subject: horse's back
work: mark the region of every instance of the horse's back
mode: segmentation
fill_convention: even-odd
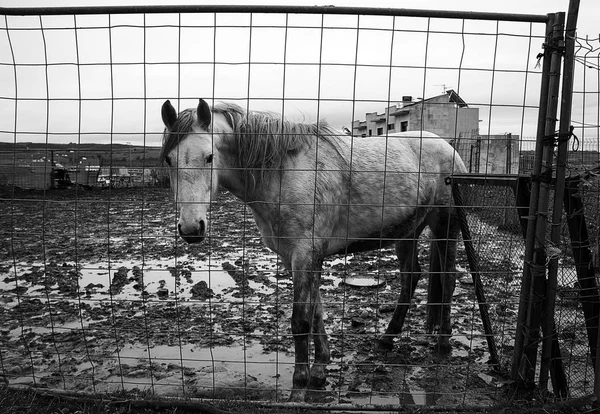
[[[429,193],[435,198],[436,193],[446,201],[449,191],[445,183],[446,178],[456,172],[461,173],[467,171],[459,155],[449,143],[435,134],[423,131],[410,131],[381,136],[365,138],[354,138],[348,148],[346,156],[349,160],[349,169],[354,176],[361,178],[363,190],[369,192],[376,191],[380,187],[379,192],[394,194],[398,197],[404,197],[407,202],[413,201],[419,204],[423,202],[434,202],[423,198]],[[360,186],[360,182],[353,183]]]
[[[292,158],[286,166],[281,183],[275,183],[272,191],[278,193],[282,189],[287,189],[279,201],[299,205],[309,205],[315,202],[325,205],[418,205],[435,203],[439,195],[441,204],[446,202],[449,190],[445,184],[446,178],[455,172],[466,172],[464,164],[455,150],[448,142],[433,133],[422,131],[411,131],[380,136],[360,138],[343,136],[333,137],[332,145],[319,145]]]
[[[347,139],[341,147],[346,146],[341,153],[348,161],[348,176],[345,182],[351,187],[342,192],[350,197],[341,204],[350,206],[340,215],[334,234],[341,234],[340,242],[357,244],[357,250],[368,250],[370,245],[363,240],[371,240],[376,244],[382,245],[381,239],[390,240],[408,237],[419,226],[433,210],[450,205],[451,189],[446,183],[446,179],[455,172],[465,172],[464,164],[452,146],[443,139],[433,133],[416,131],[375,137]]]
[[[269,246],[282,255],[282,250],[268,240],[274,235],[297,247],[321,238],[326,242],[325,255],[346,251],[367,250],[406,237],[422,222],[432,209],[450,204],[451,190],[445,183],[446,178],[454,172],[464,172],[464,165],[451,145],[433,133],[412,132],[365,138],[335,137],[331,145],[324,144],[298,154],[289,160],[279,182],[273,182],[269,192],[271,198],[264,205],[269,211],[260,212],[258,205],[252,205],[259,227]],[[270,222],[277,224],[274,228]]]
[[[463,162],[455,150],[446,140],[435,134],[427,131],[408,131],[404,132],[392,133],[385,136],[367,138],[363,145],[366,150],[375,152],[381,161],[386,160],[386,163],[381,163],[382,167],[400,168],[408,172],[451,174],[455,172],[467,172]]]

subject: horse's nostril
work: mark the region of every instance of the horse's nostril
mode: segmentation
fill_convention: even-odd
[[[179,222],[178,225],[178,232],[180,236],[185,236],[189,233],[186,233],[183,229],[182,225]]]

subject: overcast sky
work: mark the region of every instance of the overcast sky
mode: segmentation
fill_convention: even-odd
[[[14,142],[16,125],[17,141],[80,142],[112,142],[159,145],[161,128],[160,105],[168,98],[180,109],[196,105],[198,98],[234,101],[251,108],[283,112],[288,119],[313,121],[322,117],[336,128],[351,127],[352,119],[364,119],[366,111],[382,111],[385,106],[400,101],[404,95],[426,98],[440,94],[447,88],[455,89],[468,104],[480,108],[480,132],[499,134],[509,132],[531,138],[535,132],[537,107],[540,77],[535,57],[542,49],[544,26],[540,24],[392,17],[245,14],[139,15],[76,16],[64,16],[28,17],[10,17],[0,19],[0,139]],[[567,0],[482,2],[458,0],[430,1],[315,1],[294,1],[288,4],[385,7],[540,14],[568,10]],[[4,7],[165,4],[157,1],[118,1],[1,0]],[[578,36],[598,37],[597,17],[600,13],[600,1],[582,0],[578,28]],[[575,102],[575,114],[585,105],[592,115],[598,104],[598,98]],[[177,4],[197,4],[197,1],[179,0]],[[254,4],[287,4],[264,0]],[[598,123],[590,114],[585,121]],[[597,88],[597,80],[585,88]],[[19,98],[15,115],[14,96]]]

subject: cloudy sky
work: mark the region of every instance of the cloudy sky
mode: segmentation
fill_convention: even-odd
[[[364,119],[365,112],[378,111],[407,95],[424,99],[454,88],[467,103],[480,108],[480,132],[499,134],[509,132],[531,138],[535,132],[540,76],[535,57],[541,50],[544,28],[542,24],[377,16],[254,14],[206,14],[184,15],[173,14],[19,17],[9,16],[0,20],[0,141],[77,142],[112,142],[159,145],[161,132],[160,105],[168,98],[180,109],[196,105],[198,99],[234,101],[248,108],[283,112],[288,119],[313,121],[321,117],[337,128],[350,127],[353,119]],[[567,0],[482,2],[458,0],[432,1],[314,1],[288,4],[385,7],[537,14],[568,10]],[[116,1],[3,0],[0,6],[9,7],[160,4],[165,2],[124,0]],[[600,15],[600,1],[582,0],[578,28],[578,35],[598,38],[595,16]],[[590,114],[583,121],[597,125],[597,98],[575,102],[575,116],[582,118],[585,108]],[[596,81],[589,75],[585,88],[598,90]],[[287,2],[260,1],[255,4],[283,4]],[[180,0],[177,4],[194,4],[198,2]]]

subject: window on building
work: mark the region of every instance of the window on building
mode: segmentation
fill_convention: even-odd
[[[387,128],[389,132],[390,131],[393,131],[395,129],[395,125],[393,124],[388,124]]]
[[[372,131],[370,128],[368,131],[368,135],[371,136],[372,136]]]
[[[377,135],[383,135],[383,127],[378,127],[377,130]]]
[[[400,127],[401,125],[401,132],[409,131],[408,130],[408,121],[402,121]]]

